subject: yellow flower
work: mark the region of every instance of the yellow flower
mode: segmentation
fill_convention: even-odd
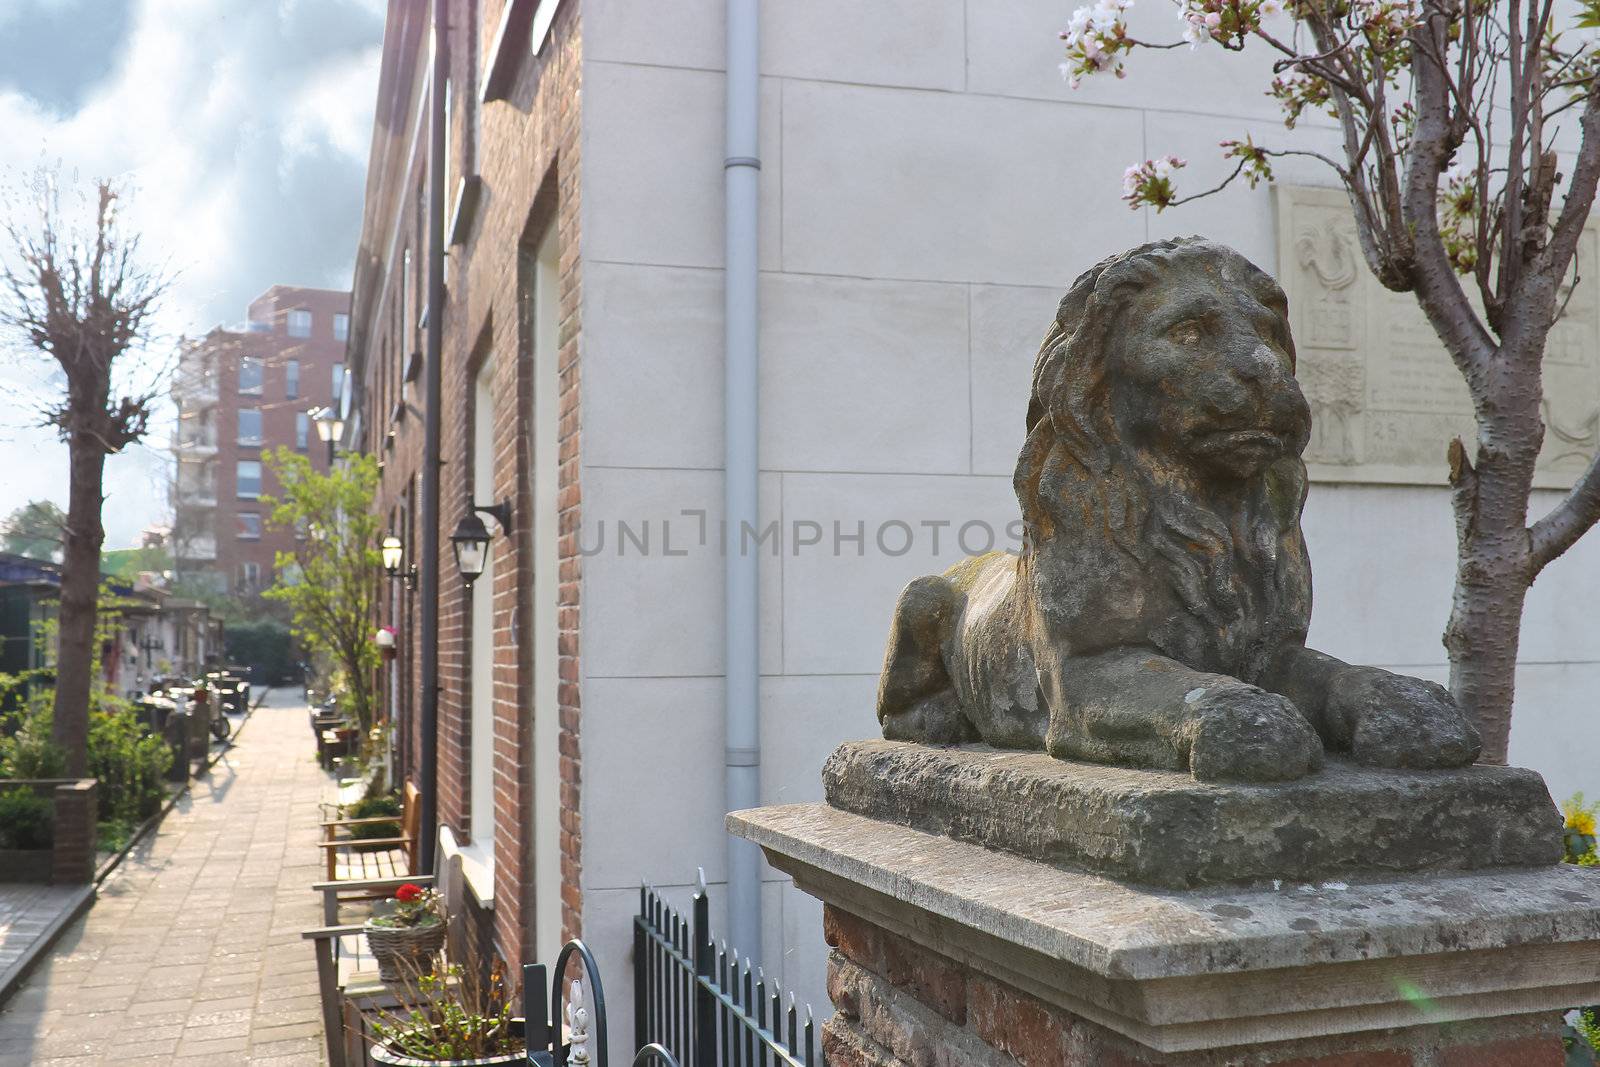
[[[1568,813],[1566,824],[1567,828],[1585,836],[1596,836],[1596,817],[1594,813],[1587,811],[1580,810]]]

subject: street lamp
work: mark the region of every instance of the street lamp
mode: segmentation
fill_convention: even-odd
[[[390,578],[401,578],[406,589],[411,589],[416,585],[417,568],[414,564],[402,571],[404,551],[403,543],[397,535],[391,532],[384,537],[380,546],[382,565]]]
[[[509,535],[512,530],[510,501],[503,501],[493,505],[472,505],[472,509],[460,522],[450,538],[460,574],[469,586],[481,575],[485,565],[491,533],[479,516],[480,512],[490,516],[502,532]]]
[[[315,424],[318,438],[328,444],[328,462],[331,469],[334,461],[336,444],[342,435],[344,427],[344,421],[334,404],[314,410],[310,415],[311,421]]]
[[[403,556],[403,546],[401,540],[394,533],[390,533],[383,538],[380,549],[383,567],[391,578],[398,576]]]

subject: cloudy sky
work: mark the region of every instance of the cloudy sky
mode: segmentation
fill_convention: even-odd
[[[160,341],[144,360],[146,367],[167,363],[176,337],[242,321],[248,301],[274,283],[347,288],[358,235],[385,0],[0,0],[0,184],[13,190],[41,165],[59,169],[64,185],[112,176],[130,193],[123,219],[144,236],[146,257],[178,275],[159,322]],[[0,517],[29,499],[49,498],[66,507],[66,453],[52,431],[37,426],[43,399],[60,393],[49,361],[5,340],[0,355]],[[107,464],[106,547],[134,545],[142,527],[165,520],[170,404],[146,446],[136,446]]]

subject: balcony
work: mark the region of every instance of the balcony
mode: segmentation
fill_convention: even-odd
[[[216,376],[209,374],[190,374],[180,373],[175,377],[171,391],[174,402],[182,409],[202,407],[216,404],[219,399],[219,391]]]
[[[217,507],[217,496],[215,486],[186,486],[180,485],[174,495],[174,504],[179,509],[208,509]]]
[[[204,561],[216,559],[216,542],[214,537],[207,535],[203,535],[177,541],[174,546],[174,555],[176,560],[195,560]]]
[[[217,441],[215,432],[211,430],[196,430],[191,432],[181,432],[174,437],[173,449],[179,456],[187,458],[214,455],[217,450]]]

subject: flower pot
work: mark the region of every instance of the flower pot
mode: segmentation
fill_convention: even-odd
[[[374,1063],[388,1065],[395,1067],[475,1067],[493,1065],[521,1065],[527,1063],[525,1052],[521,1051],[502,1054],[493,1057],[464,1060],[424,1060],[401,1055],[390,1050],[385,1045],[377,1044],[372,1047],[370,1057]]]
[[[402,978],[402,965],[406,974],[425,973],[430,969],[433,958],[444,945],[446,927],[442,922],[413,927],[396,927],[375,925],[369,921],[364,926],[364,932],[375,959],[379,966],[379,978],[386,982],[399,982]]]
[[[370,1057],[373,1062],[391,1067],[489,1067],[493,1065],[523,1065],[529,1062],[525,1050],[499,1054],[491,1057],[460,1060],[425,1060],[401,1054],[376,1041],[371,1047]],[[512,1019],[511,1032],[520,1036],[523,1031],[523,1019]]]

